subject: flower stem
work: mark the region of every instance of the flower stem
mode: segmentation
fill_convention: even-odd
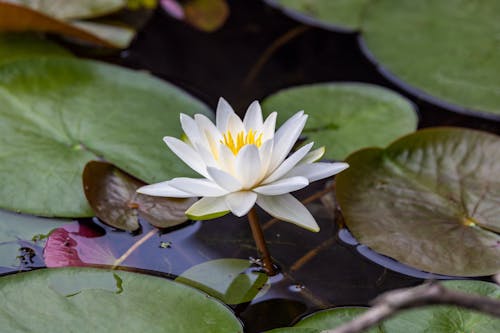
[[[273,276],[277,274],[277,273],[272,262],[271,257],[266,244],[261,226],[260,225],[258,217],[254,207],[248,212],[248,218],[252,232],[253,237],[259,252],[262,257],[263,266],[266,272],[269,276]]]

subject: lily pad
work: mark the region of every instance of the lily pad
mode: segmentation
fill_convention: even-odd
[[[183,273],[175,281],[192,286],[205,292],[208,294],[221,300],[227,304],[239,304],[251,301],[256,297],[265,285],[268,279],[267,275],[263,272],[251,270],[249,261],[241,259],[217,259],[194,266]]]
[[[105,15],[114,12],[123,8],[127,5],[127,0],[87,0],[83,1],[79,0],[8,0],[8,2],[28,7],[32,9],[46,14],[59,19],[74,19],[91,18]]]
[[[30,33],[0,33],[0,66],[10,62],[22,59],[46,56],[71,56],[71,53],[57,44]]]
[[[374,146],[383,147],[399,137],[415,130],[417,125],[417,117],[413,105],[401,96],[387,89],[373,85],[361,83],[323,83],[296,87],[283,90],[265,99],[263,103],[263,109],[268,114],[274,111],[278,111],[279,117],[278,121],[282,122],[300,110],[304,110],[309,116],[303,134],[309,141],[313,141],[319,146],[326,146],[325,157],[329,159],[342,160],[351,153],[362,148]]]
[[[421,270],[440,274],[460,276],[476,276],[493,274],[500,271],[500,166],[500,137],[483,132],[456,128],[437,128],[423,130],[399,139],[385,149],[372,148],[359,151],[346,158],[351,167],[337,177],[337,198],[347,225],[358,241],[378,252]]]
[[[153,225],[160,228],[171,227],[183,223],[188,219],[184,212],[198,199],[194,198],[183,199],[148,196],[135,192],[140,187],[147,184],[123,172],[109,163],[97,161],[90,161],[85,167],[83,174],[83,184],[86,197],[98,218],[116,228],[130,231],[137,230],[140,226],[138,218],[144,218]]]
[[[432,332],[447,333],[464,332],[485,333],[500,332],[500,319],[473,311],[453,306],[430,306],[421,308],[408,310],[400,313],[395,317],[384,322],[383,325],[387,333],[406,332]],[[448,281],[441,284],[447,288],[461,292],[490,297],[496,299],[500,299],[500,287],[492,283],[477,281]]]
[[[411,92],[434,103],[450,107],[457,111],[466,112],[472,110],[479,111],[496,119],[500,119],[500,59],[500,50],[497,46],[500,32],[500,21],[497,16],[500,11],[500,1],[490,0],[469,2],[460,0],[441,1],[383,0],[371,2],[368,6],[362,21],[363,39],[370,57],[388,77]]]
[[[241,324],[228,308],[214,299],[194,289],[173,281],[146,275],[121,271],[111,271],[86,268],[61,268],[57,269],[46,269],[7,276],[0,278],[0,290],[2,294],[0,320],[3,330],[10,332],[117,332],[125,329],[131,332],[197,332],[202,328],[203,332],[232,333],[243,332]]]
[[[278,7],[283,9],[285,13],[298,20],[307,24],[324,28],[328,28],[334,30],[339,30],[354,31],[359,29],[361,22],[362,14],[365,7],[370,0],[267,0],[267,2]]]
[[[181,90],[149,75],[96,62],[68,58],[45,59],[19,61],[0,68],[0,167],[0,176],[3,180],[0,189],[0,207],[7,209],[45,216],[75,217],[93,215],[86,201],[81,184],[81,174],[87,161],[104,158],[129,173],[147,182],[155,182],[186,174],[186,166],[160,141],[164,135],[180,136],[182,132],[178,122],[179,112],[190,114],[199,113],[211,114],[206,106]]]
[[[92,22],[74,21],[66,21],[18,4],[5,2],[0,2],[0,31],[9,31],[13,32],[32,31],[56,33],[90,43],[111,48],[123,48],[129,45],[135,35],[134,31],[128,28],[117,26],[106,25]]]

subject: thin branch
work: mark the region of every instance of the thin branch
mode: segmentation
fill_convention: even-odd
[[[122,264],[124,260],[125,260],[139,247],[149,239],[157,233],[158,233],[159,229],[155,228],[153,229],[152,229],[146,234],[136,242],[121,256],[114,263],[112,267],[112,269],[116,269],[118,266]]]
[[[294,38],[300,35],[310,28],[307,26],[301,25],[288,31],[284,34],[275,40],[264,52],[259,58],[257,62],[252,67],[248,74],[244,80],[244,85],[249,85],[257,76],[263,67],[277,50],[284,45]]]
[[[277,273],[274,268],[274,266],[272,262],[271,257],[266,244],[262,229],[260,226],[259,220],[254,207],[248,212],[248,218],[254,240],[256,245],[259,252],[262,257],[263,266],[266,272],[269,276],[273,276]]]
[[[498,317],[500,317],[500,301],[492,298],[474,295],[456,291],[449,290],[436,282],[430,282],[413,288],[401,289],[388,292],[377,297],[373,302],[374,306],[361,315],[349,322],[334,329],[322,331],[322,333],[358,333],[376,325],[394,315],[401,310],[429,305],[454,305],[482,312]]]
[[[322,251],[330,247],[336,241],[336,237],[331,237],[314,248],[298,259],[295,263],[291,265],[290,270],[290,272],[294,272],[298,270],[304,265],[316,256]]]

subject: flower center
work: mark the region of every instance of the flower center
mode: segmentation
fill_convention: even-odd
[[[241,131],[234,136],[229,130],[223,136],[221,143],[225,145],[232,151],[236,156],[240,149],[246,145],[252,144],[258,147],[262,146],[262,139],[263,133],[257,135],[257,132],[251,129],[246,133],[243,131]]]

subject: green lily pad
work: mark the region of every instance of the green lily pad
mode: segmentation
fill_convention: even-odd
[[[370,148],[354,153],[346,159],[351,167],[336,177],[337,198],[348,227],[359,242],[382,254],[392,257],[401,262],[425,271],[449,275],[464,276],[490,275],[500,271],[500,163],[500,137],[484,132],[455,128],[436,128],[419,131],[398,140],[385,149]]]
[[[93,215],[86,201],[81,184],[81,174],[87,161],[104,158],[130,174],[147,182],[155,182],[186,174],[186,167],[162,142],[163,135],[180,136],[182,132],[179,123],[179,111],[189,114],[200,113],[211,114],[206,106],[181,90],[146,74],[96,62],[68,58],[46,59],[19,61],[0,69],[0,174],[3,180],[0,189],[0,207],[7,209],[45,216],[75,217]]]
[[[0,66],[10,62],[22,59],[46,56],[70,56],[71,53],[55,43],[42,38],[33,34],[25,33],[0,33]]]
[[[294,18],[307,24],[323,27],[330,28],[334,30],[338,29],[351,31],[358,30],[360,26],[362,13],[365,7],[370,0],[275,0],[269,1],[268,2],[284,9],[287,14]]]
[[[265,99],[263,103],[263,109],[268,114],[273,111],[278,111],[279,122],[283,122],[299,110],[304,110],[309,116],[303,134],[309,141],[313,141],[319,146],[326,146],[325,158],[339,160],[343,160],[351,153],[362,148],[374,146],[383,147],[399,137],[415,130],[417,125],[417,117],[413,105],[401,96],[387,89],[373,85],[361,83],[324,83],[291,88],[283,90]]]
[[[227,304],[239,304],[251,301],[257,296],[265,286],[268,279],[266,273],[249,270],[251,265],[248,260],[238,259],[217,259],[200,264],[193,267],[181,274],[175,281],[189,285],[201,290],[208,294],[221,300]]]
[[[500,49],[497,45],[500,32],[500,21],[497,16],[500,11],[500,1],[488,0],[470,2],[459,0],[441,1],[383,0],[374,1],[367,6],[362,24],[364,43],[376,63],[380,63],[382,71],[413,93],[432,102],[448,105],[458,111],[474,110],[496,115],[500,115]]]
[[[395,317],[384,322],[383,325],[387,333],[406,332],[424,332],[447,333],[465,332],[484,333],[500,332],[500,319],[473,311],[453,306],[430,306],[421,308],[408,310],[401,312]],[[448,281],[441,284],[447,288],[461,292],[490,297],[496,299],[500,299],[500,287],[496,284],[479,281]]]
[[[97,217],[108,224],[119,229],[131,231],[137,230],[140,226],[139,217],[145,218],[151,224],[160,228],[165,228],[175,226],[187,221],[186,210],[198,199],[194,198],[169,198],[144,195],[136,192],[138,188],[146,184],[122,171],[109,163],[98,161],[91,161],[85,166],[82,177],[86,197]]]
[[[131,332],[198,332],[201,328],[204,332],[231,333],[243,332],[241,324],[228,308],[214,299],[194,289],[172,281],[156,277],[131,272],[102,270],[87,268],[61,268],[38,270],[26,273],[11,275],[0,278],[0,290],[2,294],[0,320],[3,331],[12,332],[116,332],[125,330]]]

